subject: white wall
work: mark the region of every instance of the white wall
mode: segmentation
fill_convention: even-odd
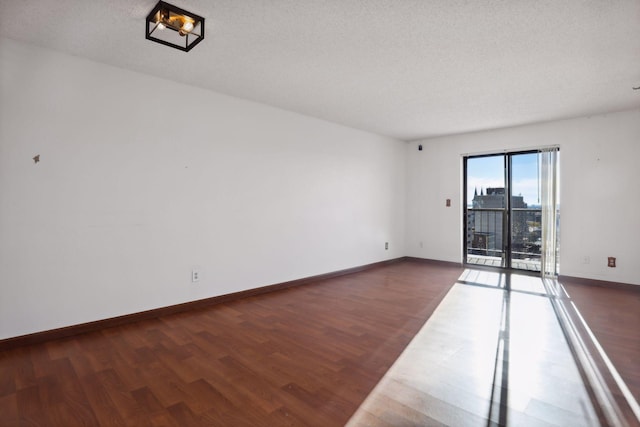
[[[624,112],[490,131],[416,141],[407,145],[407,214],[406,255],[456,262],[462,261],[462,155],[467,154],[494,152],[552,145],[559,145],[561,150],[561,234],[560,271],[562,275],[636,284],[640,282],[640,109]],[[607,268],[607,256],[617,256],[617,268]],[[445,208],[445,198],[452,198],[452,208]],[[590,264],[582,263],[585,256],[590,258]],[[418,151],[418,144],[423,144],[423,151]]]
[[[0,38],[0,339],[200,299],[408,255],[457,262],[462,260],[461,183],[461,155],[560,144],[562,181],[561,274],[628,283],[640,284],[639,203],[640,110],[478,133],[404,143],[308,117]],[[191,284],[189,272],[198,265],[204,275],[200,283]],[[618,257],[618,268],[606,268],[606,256]],[[452,208],[445,207],[445,198],[452,198]],[[384,241],[390,241],[390,250],[384,251]],[[40,153],[40,164],[30,159]],[[592,263],[582,264],[585,255]]]
[[[371,263],[404,255],[405,143],[285,111],[0,38],[0,339],[185,302]],[[197,285],[190,282],[191,267],[200,266],[204,277]],[[38,153],[42,160],[36,165],[32,159]]]

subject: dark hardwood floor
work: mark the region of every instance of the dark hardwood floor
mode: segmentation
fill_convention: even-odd
[[[0,352],[0,425],[51,426],[175,426],[214,425],[229,426],[344,425],[425,322],[461,273],[462,268],[404,260],[395,264],[308,285],[244,299],[194,311],[102,330],[77,336]]]
[[[640,288],[636,290],[614,289],[597,286],[584,285],[574,280],[566,279],[561,282],[566,290],[623,379],[636,400],[640,402]]]
[[[33,345],[0,351],[0,426],[216,426],[280,426],[293,425],[338,426],[345,425],[425,323],[464,270],[460,267],[409,260],[361,272],[320,281],[315,283],[181,313]],[[565,281],[562,282],[637,400],[640,395],[640,341],[637,328],[640,323],[640,292],[580,285]],[[460,333],[463,341],[475,324],[462,328],[448,321],[436,330]],[[445,368],[430,374],[434,380],[447,375]],[[448,391],[446,382],[435,387]],[[409,409],[398,406],[398,415]],[[452,400],[459,400],[461,395],[453,393]],[[475,425],[472,419],[466,416],[465,422]],[[482,420],[483,410],[475,418]]]
[[[429,319],[349,421],[348,427],[433,426],[475,427],[500,426],[560,427],[575,426],[636,426],[614,413],[603,413],[593,403],[589,388],[583,379],[557,314],[559,302],[555,297],[553,283],[544,283],[541,277],[470,269],[465,271]]]

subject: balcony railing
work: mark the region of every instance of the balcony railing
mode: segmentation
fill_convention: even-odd
[[[497,266],[504,266],[503,229],[505,209],[497,208],[467,208],[467,263]],[[526,270],[540,271],[541,266],[540,237],[540,226],[541,208],[516,208],[511,210],[511,267]]]

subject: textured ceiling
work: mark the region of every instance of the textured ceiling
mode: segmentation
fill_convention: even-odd
[[[633,91],[632,86],[640,86],[640,0],[357,0],[177,0],[169,2],[206,17],[206,39],[188,54],[144,39],[144,19],[157,1],[151,0],[0,0],[0,35],[117,66],[174,80],[405,140],[559,119],[640,107],[640,90]]]

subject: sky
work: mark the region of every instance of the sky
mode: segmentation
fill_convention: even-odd
[[[504,187],[504,155],[473,158],[468,159],[467,166],[467,201],[470,205],[474,195],[475,188],[480,194],[481,188],[485,190],[489,187]],[[539,205],[538,168],[537,153],[531,153],[527,154],[512,155],[512,194],[517,196],[522,195],[527,205]]]

